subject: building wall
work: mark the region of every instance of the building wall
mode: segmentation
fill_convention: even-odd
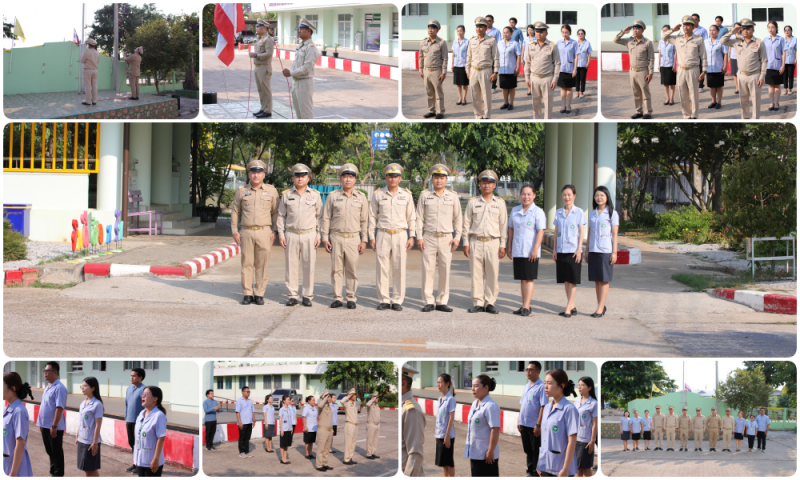
[[[296,390],[304,397],[311,395],[317,397],[326,390],[324,384],[319,380],[319,376],[327,370],[326,362],[322,361],[318,362],[267,362],[255,364],[239,361],[237,362],[215,362],[213,371],[214,381],[212,387],[215,392],[215,397],[235,400],[241,396],[240,378],[251,389],[251,397],[254,401],[263,403],[266,395],[271,393],[276,389],[275,380],[278,376],[281,380],[281,388],[290,389],[292,375],[299,375],[299,386]],[[270,388],[264,388],[264,375],[271,377],[271,384]],[[341,393],[341,388],[329,390],[335,393]],[[230,388],[227,388],[226,379],[230,379]],[[251,376],[255,378],[255,384],[251,380]],[[220,380],[222,385],[220,389]]]
[[[629,402],[628,406],[628,410],[632,413],[634,409],[638,409],[642,417],[645,409],[650,410],[651,416],[655,413],[655,405],[661,405],[662,409],[662,413],[667,414],[669,405],[674,405],[676,415],[681,415],[682,403],[682,392],[673,392],[663,396],[654,397],[652,399],[639,399]],[[699,407],[702,409],[702,415],[707,416],[711,413],[711,408],[717,406],[717,401],[713,398],[708,398],[691,392],[687,392],[686,396],[688,407],[687,415],[691,416],[695,416],[695,409]],[[723,416],[727,406],[724,402],[720,401],[718,407],[718,415]],[[737,416],[738,412],[732,412],[731,416]]]

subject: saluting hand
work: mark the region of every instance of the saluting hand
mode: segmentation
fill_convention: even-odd
[[[623,30],[623,34],[627,34],[628,33],[632,30],[633,26],[628,26]]]
[[[409,238],[406,245],[406,250],[409,251],[414,245],[414,238]]]
[[[324,240],[323,245],[328,253],[331,253],[332,251],[332,246],[330,242],[329,241],[325,241]]]
[[[359,255],[361,255],[365,252],[366,246],[366,242],[361,242],[358,247],[358,251]]]
[[[678,31],[679,29],[680,31],[681,25],[682,24],[679,24],[675,26],[672,30],[674,32]]]
[[[233,234],[233,238],[236,244],[239,245],[241,244],[240,239],[241,241],[241,236],[239,232]]]
[[[740,26],[735,26],[732,31],[732,35],[736,35],[740,33],[742,31],[742,27]]]

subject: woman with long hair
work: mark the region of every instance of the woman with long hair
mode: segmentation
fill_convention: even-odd
[[[546,227],[546,217],[543,210],[534,204],[536,193],[531,185],[526,184],[521,187],[520,192],[521,205],[513,207],[508,220],[507,254],[513,261],[513,269],[514,279],[521,282],[522,307],[512,313],[526,317],[531,315],[531,303],[534,292],[534,282],[538,277],[538,268],[541,255],[541,245]]]
[[[3,440],[3,469],[5,474],[11,477],[33,477],[31,464],[27,448],[27,441],[30,424],[27,409],[22,401],[29,397],[34,400],[30,386],[27,382],[23,383],[19,374],[15,372],[5,372],[3,376],[3,398],[7,404],[3,417],[3,427],[4,431]]]
[[[576,79],[576,94],[575,98],[585,98],[585,88],[587,75],[591,62],[591,54],[593,51],[591,44],[586,38],[586,33],[584,29],[579,29],[577,32],[578,39],[576,57],[577,55],[576,70],[577,74]]]
[[[436,452],[435,457],[435,465],[443,468],[443,473],[445,477],[455,477],[455,469],[453,451],[455,435],[454,420],[456,405],[456,401],[451,393],[452,381],[450,374],[442,373],[437,379],[437,389],[440,393],[440,397],[434,407]]]
[[[789,25],[785,25],[784,29],[785,39],[784,37],[785,47],[785,67],[783,72],[784,88],[784,95],[791,95],[793,92],[793,86],[795,71],[797,60],[797,38],[793,36],[793,28]]]
[[[770,103],[769,111],[779,111],[780,107],[779,103],[783,81],[783,75],[785,70],[786,48],[785,41],[783,37],[778,36],[778,23],[771,19],[768,23],[768,30],[769,34],[762,39],[763,44],[766,48],[768,61],[767,70],[765,81],[768,87],[768,92]]]
[[[573,90],[576,84],[577,70],[576,60],[577,54],[577,43],[570,38],[571,32],[571,26],[565,23],[561,28],[562,40],[557,41],[557,46],[561,61],[561,67],[557,82],[561,90],[561,102],[562,108],[559,113],[566,114],[571,113],[571,103],[573,95]]]
[[[506,109],[510,111],[514,109],[514,102],[517,85],[517,80],[520,70],[522,55],[520,43],[511,39],[513,33],[511,27],[506,26],[502,31],[502,37],[498,43],[499,69],[499,85],[502,91],[503,97],[503,104],[499,109]]]
[[[287,395],[283,395],[281,399],[281,407],[279,411],[279,415],[281,422],[281,427],[279,431],[280,435],[280,442],[281,464],[291,464],[288,460],[288,448],[292,446],[293,432],[291,398]]]
[[[554,221],[555,227],[554,235],[555,239],[555,248],[553,248],[553,259],[556,264],[557,282],[565,284],[565,291],[567,298],[567,304],[564,312],[558,314],[568,319],[578,313],[574,303],[577,290],[577,284],[581,284],[581,263],[583,252],[583,233],[586,222],[586,218],[582,209],[573,204],[576,197],[576,189],[574,185],[566,185],[562,188],[561,195],[565,206],[557,211]]]
[[[264,448],[267,453],[274,453],[272,446],[272,440],[275,435],[275,424],[274,407],[272,404],[272,395],[270,394],[265,397],[264,407],[262,408],[263,420],[263,426]]]
[[[451,49],[453,53],[453,83],[456,85],[459,99],[456,105],[467,105],[466,97],[469,87],[469,79],[466,72],[466,62],[468,51],[469,39],[465,39],[465,28],[462,24],[456,27],[457,39],[452,42]]]
[[[470,459],[471,477],[499,477],[499,467],[498,467],[500,448],[498,443],[501,424],[500,409],[497,403],[488,394],[496,389],[496,381],[483,373],[473,380],[472,393],[476,399],[473,403],[469,413],[464,457]]]
[[[101,467],[101,446],[102,440],[100,433],[103,420],[104,406],[100,393],[99,384],[95,377],[87,377],[82,381],[81,389],[86,398],[80,405],[80,421],[79,430],[75,442],[78,447],[77,452],[77,466],[79,470],[84,471],[84,477],[99,477],[99,471]]]
[[[581,477],[587,477],[592,476],[592,470],[594,459],[594,450],[598,432],[598,426],[599,404],[597,400],[594,381],[591,377],[585,376],[579,379],[578,386],[578,390],[579,398],[575,400],[574,404],[578,411],[579,416],[578,427],[578,431],[576,439],[576,456],[577,472],[576,476]]]
[[[620,433],[621,439],[623,443],[623,451],[629,451],[628,446],[628,441],[630,440],[631,432],[632,418],[631,420],[629,411],[625,410],[623,416],[620,421]]]
[[[313,459],[316,457],[312,454],[314,444],[316,440],[318,428],[318,411],[316,407],[315,396],[307,396],[305,400],[306,404],[302,412],[302,417],[304,418],[303,429],[303,439],[305,447],[305,459]]]
[[[162,404],[163,398],[163,392],[159,387],[149,386],[144,389],[141,398],[143,409],[137,418],[134,429],[135,438],[134,455],[134,462],[138,469],[138,477],[161,477],[165,460],[163,449],[166,436],[166,430],[167,424],[166,411]]]
[[[522,52],[523,62],[524,64],[525,55],[527,51],[529,43],[536,42],[535,33],[535,29],[533,25],[529,24],[526,29],[527,35],[523,40],[522,47]],[[531,96],[531,86],[526,81],[527,89],[527,96]]]
[[[734,438],[736,443],[736,452],[740,451],[742,441],[744,437],[745,431],[745,427],[747,420],[744,416],[744,412],[739,409],[738,416],[735,420]]]
[[[576,396],[574,383],[563,369],[552,369],[545,376],[545,389],[547,396],[552,398],[552,402],[544,407],[542,423],[542,440],[537,470],[541,477],[574,476],[577,472],[577,464],[575,452],[579,427],[579,413],[577,408],[566,399],[570,396]]]
[[[613,276],[613,266],[617,260],[619,220],[619,215],[614,209],[613,203],[609,190],[604,186],[599,186],[594,190],[593,209],[589,216],[588,249],[588,273],[589,281],[595,281],[597,308],[591,317],[598,318],[603,316],[606,312],[606,302],[609,291],[609,286]]]

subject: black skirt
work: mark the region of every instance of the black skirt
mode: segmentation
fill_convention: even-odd
[[[304,443],[307,444],[312,444],[316,442],[316,440],[317,432],[304,432],[303,437]]]
[[[706,73],[707,85],[710,88],[724,88],[724,73],[721,72],[717,73]]]
[[[621,434],[621,440],[629,440],[630,438],[630,431],[623,431]]]
[[[280,448],[288,448],[292,446],[293,432],[294,431],[285,431],[280,438]]]
[[[613,266],[610,262],[611,258],[611,253],[588,252],[588,277],[589,281],[600,282],[611,282],[613,275]]]
[[[766,75],[765,80],[765,84],[775,86],[783,85],[783,75],[777,70],[772,69],[768,69]]]
[[[499,477],[499,465],[498,467],[499,458],[494,460],[492,464],[488,464],[485,460],[476,460],[472,459],[470,460],[471,474],[472,477]]]
[[[651,440],[651,431],[644,431],[643,434],[643,440]]]
[[[469,84],[469,79],[467,76],[465,67],[452,67],[453,75],[453,85],[468,86]]]
[[[574,253],[557,253],[557,283],[563,283],[568,282],[576,285],[581,283],[581,263],[577,263],[573,257]]]
[[[578,469],[591,469],[593,466],[594,454],[589,452],[587,448],[588,442],[576,442],[576,461]]]
[[[332,425],[333,432],[333,436],[336,436],[337,434],[338,429],[338,425]]]
[[[576,82],[576,78],[572,76],[572,72],[560,72],[557,83],[558,87],[563,88],[568,88],[570,89],[575,87]]]
[[[517,76],[513,74],[499,74],[499,87],[502,89],[513,89],[517,88]]]
[[[743,436],[744,437],[743,433],[734,433],[734,439],[737,440],[743,440]]]
[[[274,423],[273,425],[269,425],[264,427],[263,430],[263,437],[266,438],[272,438],[277,435],[276,434],[275,428]]]
[[[635,441],[637,441],[641,439],[641,433],[632,433],[631,435],[631,439]]]
[[[450,448],[444,446],[444,439],[436,438],[435,465],[441,467],[454,467],[454,442],[456,440],[451,438]]]
[[[730,59],[730,71],[732,75],[736,76],[738,72],[738,63],[737,59]]]
[[[673,67],[660,67],[661,85],[668,86],[675,86],[677,82],[677,72],[673,71]]]
[[[97,454],[93,456],[89,449],[90,445],[85,443],[79,442],[77,452],[77,467],[79,470],[88,472],[93,471],[100,470],[101,466],[101,451],[102,445],[98,444]]]
[[[526,257],[513,257],[513,272],[515,280],[524,280],[529,281],[536,280],[538,277],[539,258],[532,262]]]

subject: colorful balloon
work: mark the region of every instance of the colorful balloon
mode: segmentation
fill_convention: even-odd
[[[73,252],[77,251],[77,242],[79,233],[78,232],[78,221],[74,219],[73,218],[72,223],[73,230],[71,234],[71,242],[72,250]]]
[[[106,229],[105,241],[106,245],[111,243],[112,235],[112,225],[108,224],[110,225],[106,225],[105,229]]]
[[[90,218],[91,226],[91,233],[90,242],[91,246],[95,247],[98,245],[99,235],[99,227],[98,229],[99,221],[95,218]]]
[[[121,234],[121,230],[118,228],[120,223],[121,212],[118,208],[115,211],[115,222],[113,228],[113,230],[115,234],[114,240],[115,242],[119,242],[122,236]]]
[[[82,225],[82,248],[87,248],[89,245],[89,239],[90,239],[88,226],[89,222],[88,217],[88,212],[84,211],[80,216],[80,221]]]

